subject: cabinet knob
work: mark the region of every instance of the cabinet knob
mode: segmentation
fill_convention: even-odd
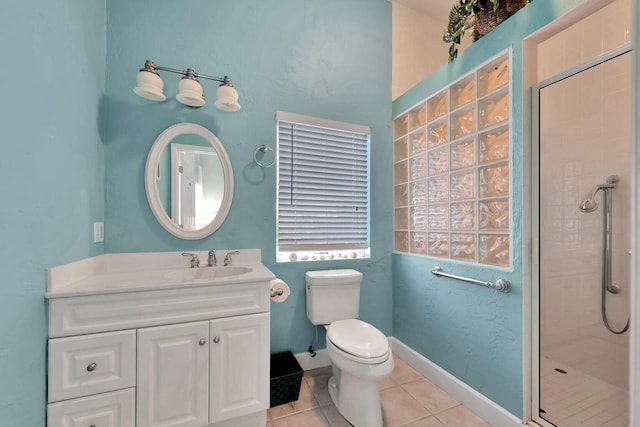
[[[204,346],[206,344],[206,340],[203,338],[202,337],[199,341],[199,345]]]
[[[97,364],[96,363],[92,363],[88,365],[86,369],[89,372],[91,372],[95,370],[97,366]]]
[[[213,342],[217,344],[218,343],[220,342],[220,338],[221,337],[218,336],[214,337]]]

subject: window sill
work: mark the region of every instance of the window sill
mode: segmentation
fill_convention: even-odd
[[[314,252],[303,251],[295,252],[279,252],[277,255],[277,263],[309,262],[333,261],[342,260],[370,259],[370,248],[365,249],[347,250]]]

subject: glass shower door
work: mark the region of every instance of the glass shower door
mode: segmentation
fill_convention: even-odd
[[[626,53],[542,87],[539,92],[539,233],[540,245],[539,284],[539,417],[551,426],[628,426],[628,336],[625,329],[629,317],[631,122],[631,68],[630,53]]]

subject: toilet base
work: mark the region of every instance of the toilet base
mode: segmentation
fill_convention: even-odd
[[[328,383],[328,388],[330,396],[337,409],[343,416],[348,421],[355,427],[383,427],[382,414],[379,393],[378,382],[365,381],[342,371],[338,380],[335,376],[331,376]]]

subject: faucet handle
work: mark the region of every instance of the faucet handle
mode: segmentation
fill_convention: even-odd
[[[194,268],[199,267],[200,260],[199,259],[198,255],[193,253],[188,253],[184,252],[186,253],[182,253],[182,256],[191,256],[190,264],[191,268]]]
[[[227,253],[224,259],[224,266],[229,266],[232,264],[232,260],[231,255],[237,254],[241,253],[238,251],[232,251]]]
[[[213,266],[214,268],[217,264],[217,260],[216,255],[214,250],[210,250],[208,254],[208,264],[211,268]]]

